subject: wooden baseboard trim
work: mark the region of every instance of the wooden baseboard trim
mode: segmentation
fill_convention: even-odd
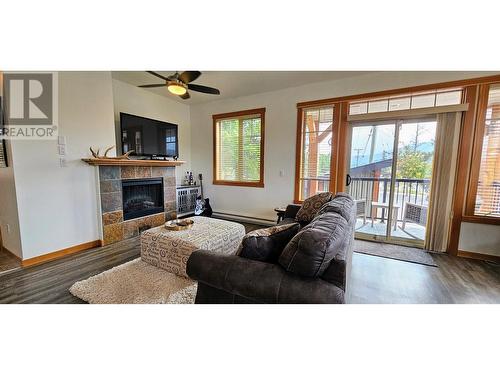
[[[7,252],[12,256],[19,260],[20,261],[22,261],[22,259],[10,250],[4,246],[2,246],[2,249]]]
[[[465,258],[481,260],[496,262],[500,262],[500,256],[485,254],[478,253],[460,250],[458,250],[457,256]]]
[[[60,250],[35,257],[27,259],[21,260],[21,267],[29,267],[37,265],[64,257],[79,252],[93,248],[102,246],[102,240],[96,240],[85,243],[77,245]]]

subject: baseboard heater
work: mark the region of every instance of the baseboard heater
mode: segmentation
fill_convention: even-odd
[[[239,215],[221,212],[218,212],[214,211],[213,213],[213,217],[216,218],[224,219],[235,220],[248,223],[266,225],[271,226],[277,223],[273,220],[254,217],[249,216]]]

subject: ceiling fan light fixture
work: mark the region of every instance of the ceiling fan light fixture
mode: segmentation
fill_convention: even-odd
[[[184,95],[187,91],[187,90],[183,85],[176,82],[169,82],[167,87],[168,91],[172,93],[172,94],[179,95],[179,96]]]

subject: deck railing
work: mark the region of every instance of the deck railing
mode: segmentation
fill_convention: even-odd
[[[375,201],[385,203],[389,202],[391,179],[387,178],[359,177],[351,177],[351,183],[348,188],[348,191],[353,198],[357,200],[366,200],[367,216],[371,216],[371,202]],[[399,205],[401,208],[398,213],[398,219],[402,221],[404,208],[404,202],[408,202],[424,206],[428,206],[430,183],[430,179],[415,179],[397,178],[395,181],[395,196],[394,203]],[[374,214],[376,218],[381,219],[387,217],[385,209],[381,208]]]

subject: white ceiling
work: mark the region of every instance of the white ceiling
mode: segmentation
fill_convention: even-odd
[[[203,71],[201,76],[192,83],[219,88],[221,95],[213,95],[194,92],[190,91],[191,98],[186,100],[181,99],[175,95],[169,93],[166,87],[144,89],[151,92],[188,104],[194,104],[223,99],[233,98],[265,92],[273,91],[302,85],[312,83],[356,76],[368,73],[367,72],[355,71]],[[147,84],[162,83],[162,80],[152,75],[145,72],[135,71],[115,71],[111,73],[113,78],[131,84],[135,86]],[[157,71],[157,73],[167,77],[175,72],[170,71]]]

